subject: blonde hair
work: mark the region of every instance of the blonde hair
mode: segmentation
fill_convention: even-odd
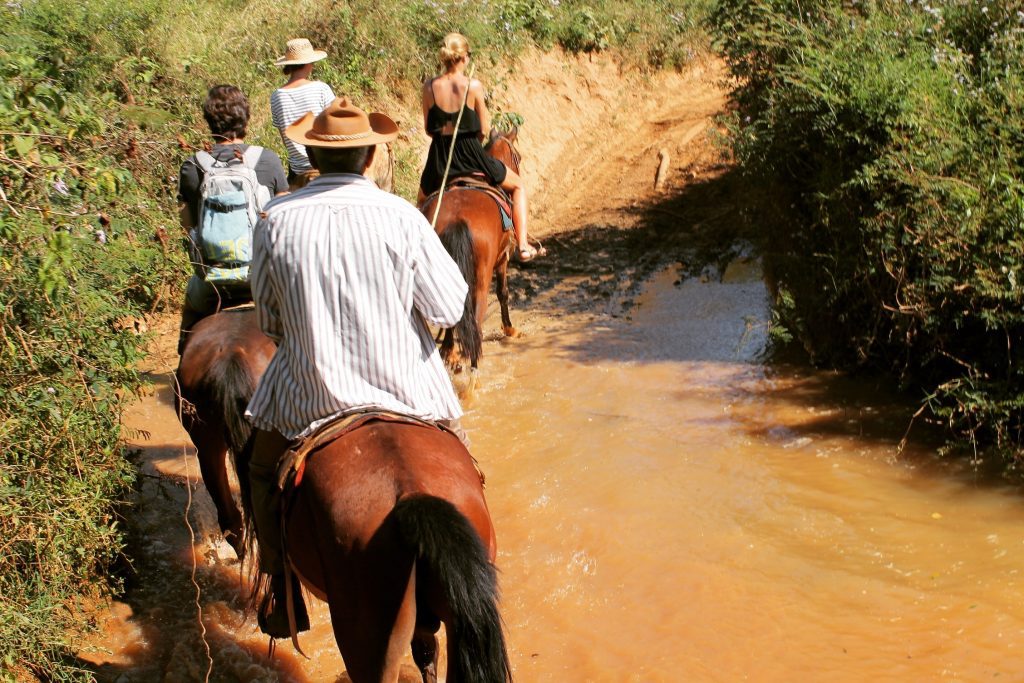
[[[446,69],[450,68],[461,59],[469,55],[469,44],[467,39],[464,35],[452,32],[445,36],[439,54],[441,63]]]

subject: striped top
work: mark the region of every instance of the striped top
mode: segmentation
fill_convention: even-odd
[[[424,216],[405,200],[380,190],[369,178],[350,174],[329,174],[315,179],[304,188],[271,201],[254,231],[251,283],[259,326],[280,345],[249,403],[246,414],[259,429],[275,429],[288,438],[307,435],[333,417],[360,408],[380,408],[429,420],[455,419],[463,413],[425,320],[443,327],[451,327],[461,318],[469,287]]]
[[[281,133],[287,153],[289,168],[292,173],[300,173],[312,170],[304,146],[284,137],[284,129],[308,112],[318,114],[336,98],[330,86],[320,81],[309,81],[311,82],[292,88],[279,88],[271,94],[271,110],[273,124]]]

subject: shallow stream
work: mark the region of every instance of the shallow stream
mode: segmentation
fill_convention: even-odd
[[[1020,491],[967,465],[940,461],[931,446],[916,443],[897,449],[913,411],[874,387],[826,373],[763,364],[768,298],[755,260],[738,260],[719,277],[680,281],[672,269],[655,276],[627,317],[597,319],[538,308],[512,313],[525,332],[519,339],[486,342],[480,384],[464,422],[488,479],[487,494],[497,530],[504,617],[517,681],[858,681],[1019,680],[1024,676],[1024,512]],[[192,545],[184,521],[187,475],[194,481],[198,470],[171,409],[170,388],[164,384],[130,416],[129,424],[150,433],[140,440],[144,484],[136,513],[137,583],[106,628],[108,646],[90,646],[104,681],[203,681],[208,667],[190,580],[193,550],[215,680],[345,681],[323,605],[313,606],[315,629],[301,640],[309,661],[282,643],[273,664],[264,658],[265,642],[241,611],[238,568],[230,548],[218,541],[211,503],[200,485],[189,516],[198,536]],[[410,658],[406,680],[417,680]]]

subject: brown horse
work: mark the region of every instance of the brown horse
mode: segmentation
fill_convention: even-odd
[[[315,447],[307,458],[302,479],[287,509],[286,530],[288,562],[310,592],[329,603],[333,631],[353,683],[397,682],[401,657],[410,645],[425,683],[437,682],[437,633],[444,622],[447,636],[448,670],[446,679],[453,683],[503,683],[512,679],[498,610],[495,537],[480,478],[470,455],[455,435],[429,425],[378,418]],[[247,520],[251,520],[247,489],[247,444],[251,431],[244,417],[245,408],[273,352],[273,343],[256,329],[253,313],[220,313],[196,324],[178,368],[182,397],[195,407],[182,415],[196,444],[204,478],[217,506],[223,530],[241,556],[241,527],[224,472],[224,449],[234,453]]]
[[[229,448],[236,457],[248,440],[252,429],[244,414],[247,403],[276,349],[274,343],[261,332],[256,322],[255,313],[251,308],[223,311],[203,319],[194,326],[190,332],[176,372],[176,410],[196,449],[203,479],[216,508],[221,531],[241,560],[245,554],[242,516],[232,496],[226,468],[226,454]]]
[[[455,327],[445,331],[440,353],[447,365],[458,370],[461,366],[455,352],[455,340],[458,340],[459,356],[468,361],[472,370],[476,371],[482,352],[482,328],[487,310],[489,290],[493,276],[497,273],[496,294],[500,306],[503,332],[507,336],[516,336],[509,315],[507,270],[515,240],[512,231],[505,231],[497,203],[485,192],[464,187],[454,186],[446,189],[442,196],[435,229],[444,245],[459,267],[469,286],[469,292],[463,317]],[[504,163],[510,169],[519,174],[521,157],[514,146],[517,129],[505,134],[493,129],[487,152]],[[437,195],[427,199],[420,208],[428,220],[433,220]]]
[[[308,589],[330,605],[333,630],[353,683],[397,682],[402,656],[411,643],[413,656],[425,683],[437,682],[437,632],[443,622],[447,630],[448,682],[503,683],[511,678],[497,604],[494,533],[478,473],[467,450],[455,436],[430,425],[374,420],[316,448],[309,457],[286,522],[287,552],[292,567]]]

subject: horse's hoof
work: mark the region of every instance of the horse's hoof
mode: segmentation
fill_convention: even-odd
[[[465,405],[472,400],[476,381],[476,376],[474,372],[462,372],[452,377],[452,383],[458,397]]]
[[[515,337],[519,334],[515,327],[511,326],[507,327],[503,327],[503,332],[506,337]]]
[[[227,543],[234,551],[239,561],[244,561],[246,552],[243,536],[241,531],[236,531],[228,530],[223,532],[224,539]]]

